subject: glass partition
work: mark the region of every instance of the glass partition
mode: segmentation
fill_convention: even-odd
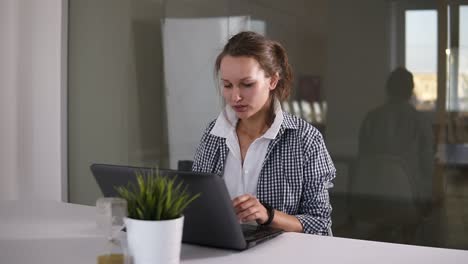
[[[74,203],[93,204],[101,194],[89,170],[91,163],[105,163],[176,168],[180,160],[191,160],[206,124],[219,114],[222,104],[213,71],[215,57],[231,35],[243,30],[253,30],[281,42],[287,50],[295,75],[294,91],[289,100],[283,103],[283,110],[299,116],[313,125],[322,133],[337,170],[337,175],[330,195],[333,208],[333,232],[335,236],[429,246],[468,249],[468,129],[466,111],[466,5],[458,3],[450,6],[444,30],[440,29],[440,8],[435,1],[396,1],[380,0],[342,1],[336,0],[300,1],[258,0],[254,1],[176,0],[159,1],[139,0],[70,0],[69,32],[69,200]],[[437,83],[442,73],[437,69],[441,58],[447,59],[447,88]],[[446,48],[438,46],[444,31],[450,33]],[[447,104],[439,104],[440,91],[447,91]],[[450,100],[457,102],[458,108],[450,108]],[[458,10],[458,19],[454,20],[454,10]],[[436,116],[444,116],[444,124]],[[452,89],[456,77],[457,89]],[[456,49],[457,64],[453,63]],[[440,110],[437,105],[448,105]]]

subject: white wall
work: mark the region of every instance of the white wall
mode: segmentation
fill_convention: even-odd
[[[66,0],[25,1],[3,0],[0,4],[0,35],[2,39],[0,49],[0,114],[1,133],[0,138],[0,199],[27,199],[66,200],[66,88]]]

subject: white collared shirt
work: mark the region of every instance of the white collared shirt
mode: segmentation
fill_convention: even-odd
[[[257,195],[257,184],[258,180],[270,141],[274,139],[279,131],[284,118],[279,100],[275,99],[274,104],[275,117],[274,121],[268,130],[261,136],[252,142],[247,151],[243,165],[242,161],[239,142],[236,131],[236,126],[238,119],[233,108],[227,105],[224,111],[219,115],[211,132],[215,136],[226,138],[226,143],[229,150],[226,160],[223,178],[224,178],[227,188],[232,199],[240,195],[246,194]]]

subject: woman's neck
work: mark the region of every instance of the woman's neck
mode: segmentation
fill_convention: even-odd
[[[251,117],[243,120],[239,120],[237,126],[237,131],[246,134],[250,137],[257,138],[264,134],[272,124],[274,118],[274,114],[271,109],[273,106],[273,100],[269,99],[265,105],[261,110]]]

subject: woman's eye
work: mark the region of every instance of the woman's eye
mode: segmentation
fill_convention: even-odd
[[[256,83],[246,83],[242,85],[246,86],[244,87],[251,87]]]
[[[230,84],[223,84],[224,88],[230,88],[233,86]]]

